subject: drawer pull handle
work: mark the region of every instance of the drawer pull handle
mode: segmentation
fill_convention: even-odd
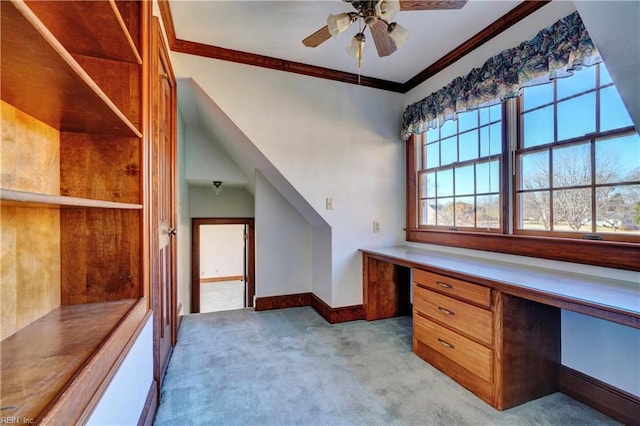
[[[449,289],[453,288],[453,286],[449,284],[443,282],[437,281],[436,280],[436,284],[441,287],[444,288]]]
[[[442,345],[448,348],[454,349],[454,345],[451,344],[439,338],[438,337],[438,342]]]
[[[438,310],[443,313],[447,315],[455,315],[455,313],[447,309],[440,307],[438,307]]]

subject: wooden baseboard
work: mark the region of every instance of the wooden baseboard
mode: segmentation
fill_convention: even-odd
[[[177,318],[176,337],[179,333],[179,331],[181,326],[182,320],[185,314],[180,312],[183,310],[183,304],[181,303],[180,302],[176,310],[177,314]]]
[[[328,305],[313,293],[311,295],[311,306],[324,318],[331,324],[364,319],[364,309],[363,305],[355,305],[337,308],[333,308]]]
[[[200,281],[201,284],[206,283],[222,282],[235,281],[241,281],[244,279],[244,275],[236,275],[232,276],[214,277],[205,278],[201,278]]]
[[[255,311],[261,311],[306,306],[310,306],[310,301],[311,293],[301,293],[297,294],[283,295],[278,296],[262,297],[256,298],[255,307]]]
[[[640,425],[640,398],[601,381],[565,366],[561,366],[560,371],[559,390],[572,398],[585,404],[601,412],[610,417],[627,425]]]
[[[357,305],[335,308],[329,306],[317,296],[312,293],[301,293],[296,294],[256,298],[256,302],[255,311],[262,311],[294,307],[311,306],[328,322],[332,324],[364,319],[364,309],[362,305]]]
[[[148,426],[152,425],[154,420],[158,405],[158,394],[159,392],[157,383],[154,379],[148,392],[144,407],[137,424],[139,426]]]

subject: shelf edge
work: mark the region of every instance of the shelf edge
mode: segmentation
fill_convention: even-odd
[[[2,200],[2,205],[8,206],[27,207],[41,207],[48,206],[52,208],[62,207],[63,208],[94,208],[139,210],[143,208],[141,204],[115,202],[89,199],[74,197],[44,194],[0,188],[0,200]]]
[[[114,0],[109,0],[109,2],[120,27],[123,31],[124,35],[128,42],[132,52],[138,64],[142,66],[142,59],[134,42],[130,32],[126,25],[122,16]]]

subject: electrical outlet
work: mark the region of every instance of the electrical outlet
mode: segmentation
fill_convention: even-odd
[[[380,222],[378,221],[373,221],[373,232],[375,233],[379,233],[380,231]]]
[[[326,200],[326,209],[329,210],[333,210],[334,204],[334,202],[333,197],[327,197]]]

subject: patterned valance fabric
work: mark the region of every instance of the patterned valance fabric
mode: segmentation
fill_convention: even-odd
[[[548,82],[555,78],[571,75],[573,71],[583,66],[593,65],[601,61],[600,57],[578,13],[574,12],[541,31],[531,40],[523,42],[519,46],[506,50],[486,61],[482,67],[473,69],[468,75],[456,78],[448,85],[406,108],[403,115],[401,139],[406,140],[414,133],[422,133],[443,123],[449,119],[455,119],[457,112],[493,105],[509,98],[518,96],[521,88]]]

